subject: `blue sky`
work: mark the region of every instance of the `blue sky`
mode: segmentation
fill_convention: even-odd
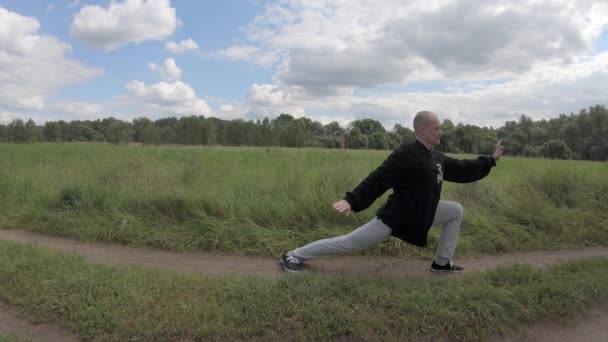
[[[154,119],[170,116],[199,115],[248,120],[288,113],[327,123],[337,120],[342,126],[357,118],[375,118],[389,128],[398,123],[410,127],[412,117],[418,110],[433,110],[452,121],[487,126],[500,126],[507,120],[515,120],[523,113],[535,119],[556,117],[560,113],[576,112],[591,105],[608,103],[608,2],[587,0],[491,1],[453,0],[438,1],[360,0],[273,1],[241,0],[207,1],[133,0],[95,1],[80,0],[30,1],[0,0],[0,123],[32,118],[36,121],[94,119],[112,116],[127,120],[144,116]],[[185,47],[177,52],[171,45]]]

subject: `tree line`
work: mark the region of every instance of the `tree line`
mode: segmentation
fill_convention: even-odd
[[[214,117],[195,116],[162,118],[154,121],[144,117],[127,122],[112,117],[97,120],[73,121],[49,121],[40,126],[30,119],[26,122],[19,118],[6,125],[0,125],[0,143],[57,142],[90,142],[203,145],[308,147],[365,149],[392,149],[415,139],[414,132],[398,123],[388,132],[379,121],[372,119],[353,120],[345,129],[335,122],[324,125],[305,117],[295,118],[288,114],[281,114],[274,119],[250,120],[224,120]],[[506,121],[503,127],[495,128],[472,125],[454,124],[449,118],[442,122],[442,139],[439,149],[445,152],[456,153],[489,154],[493,152],[497,139],[504,139],[508,155],[570,159],[606,160],[608,156],[608,109],[601,104],[582,110],[577,114],[560,114],[558,118],[536,121],[525,115],[521,115],[518,121]]]

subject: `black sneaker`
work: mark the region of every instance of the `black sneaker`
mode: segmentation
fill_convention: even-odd
[[[297,258],[285,254],[281,256],[281,263],[283,267],[286,272],[297,273],[299,272],[300,262]]]
[[[439,265],[433,261],[430,270],[434,272],[451,272],[455,273],[459,272],[463,272],[464,268],[460,266],[456,265],[450,260],[446,265],[442,266]]]

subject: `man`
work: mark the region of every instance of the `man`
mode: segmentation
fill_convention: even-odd
[[[432,225],[443,224],[437,251],[430,268],[433,272],[462,272],[464,268],[452,262],[454,255],[463,214],[463,208],[459,203],[439,200],[443,181],[462,183],[477,181],[485,177],[503,154],[504,148],[499,140],[492,156],[482,156],[472,160],[461,160],[450,158],[433,148],[440,144],[441,126],[437,114],[427,111],[421,111],[414,117],[415,142],[401,145],[374,171],[370,174],[351,192],[347,192],[345,197],[333,205],[338,212],[348,215],[352,211],[358,212],[367,208],[390,187],[393,191],[384,206],[379,209],[371,221],[346,235],[317,241],[288,252],[281,257],[281,262],[286,272],[298,272],[303,261],[361,250],[388,238],[392,235],[416,246],[426,247],[428,231]]]

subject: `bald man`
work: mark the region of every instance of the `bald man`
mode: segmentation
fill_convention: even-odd
[[[393,192],[371,221],[346,235],[316,241],[288,252],[281,256],[281,262],[286,272],[298,272],[303,262],[312,259],[344,254],[365,249],[374,244],[393,236],[417,246],[427,246],[428,231],[432,225],[442,225],[438,247],[430,270],[436,272],[462,272],[464,268],[453,263],[463,212],[462,206],[455,202],[440,200],[443,181],[466,183],[476,181],[485,177],[503,154],[503,146],[499,140],[492,156],[481,156],[476,159],[468,160],[453,159],[434,149],[440,143],[441,125],[437,114],[429,111],[422,111],[416,114],[413,122],[416,138],[415,142],[401,145],[375,170],[370,174],[351,192],[347,192],[344,198],[332,205],[338,212],[349,215],[351,211],[359,212],[367,208],[386,191],[392,188]]]

